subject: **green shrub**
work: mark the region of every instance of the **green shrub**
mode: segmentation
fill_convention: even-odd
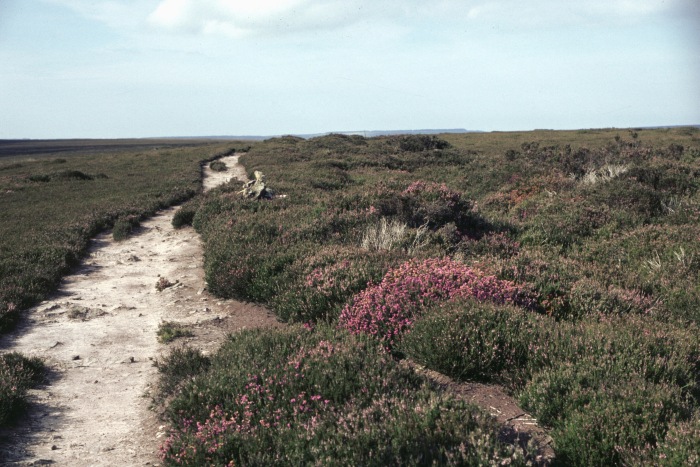
[[[522,378],[528,367],[535,365],[530,360],[537,355],[532,350],[540,338],[541,328],[552,322],[516,307],[466,299],[461,299],[434,307],[414,323],[410,331],[401,339],[398,347],[400,351],[425,366],[457,379],[482,382],[501,381],[511,382],[516,379]]]
[[[397,137],[399,148],[403,151],[416,152],[439,149],[445,149],[450,147],[450,143],[434,135],[406,135]]]
[[[0,427],[4,427],[13,422],[25,405],[27,391],[44,381],[45,367],[39,358],[27,358],[16,352],[0,354]]]
[[[520,396],[525,408],[533,411],[542,423],[553,427],[552,435],[558,460],[565,465],[620,465],[625,457],[656,443],[664,438],[669,427],[687,417],[687,406],[679,389],[666,384],[657,384],[642,380],[634,374],[622,373],[608,362],[587,359],[579,364],[556,366],[536,375]]]
[[[113,229],[113,237],[115,241],[122,241],[128,238],[133,232],[136,228],[140,226],[140,221],[139,216],[133,215],[127,215],[119,218],[115,221]]]
[[[202,354],[201,351],[187,347],[174,348],[166,357],[157,362],[157,366],[159,375],[158,392],[160,398],[164,398],[172,395],[179,386],[192,377],[207,371],[211,363],[210,358]]]
[[[183,337],[190,337],[194,336],[194,333],[182,324],[174,322],[164,321],[159,326],[157,332],[158,340],[162,343],[169,343],[176,339]]]
[[[228,168],[224,162],[219,160],[215,160],[217,161],[212,161],[209,165],[210,169],[214,171],[221,172],[227,171],[229,169]]]
[[[569,301],[571,312],[569,318],[594,317],[599,314],[610,315],[622,315],[630,313],[641,314],[651,314],[659,303],[637,291],[626,290],[610,286],[606,288],[596,281],[591,279],[581,279],[573,284],[569,296]]]
[[[185,226],[192,225],[195,216],[197,211],[197,206],[191,203],[187,203],[179,208],[175,213],[173,217],[172,224],[174,228],[178,229]]]

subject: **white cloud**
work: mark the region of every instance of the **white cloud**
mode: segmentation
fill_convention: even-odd
[[[149,22],[154,26],[175,32],[218,34],[237,36],[247,34],[296,32],[305,30],[332,29],[343,27],[369,17],[376,17],[389,4],[395,3],[399,0],[384,0],[384,2],[369,2],[365,0],[333,0],[322,2],[311,0],[258,0],[254,3],[246,0],[162,0],[149,16]]]
[[[237,37],[249,35],[275,35],[324,30],[329,31],[341,29],[361,23],[373,23],[381,26],[401,24],[419,28],[428,23],[465,27],[495,24],[514,28],[553,27],[588,22],[617,24],[656,15],[690,10],[697,0],[588,0],[584,2],[573,2],[557,0],[534,0],[527,2],[520,0],[438,0],[431,2],[418,0],[151,0],[43,0],[70,8],[89,18],[105,23],[116,29],[140,29],[148,24],[152,30],[179,33]]]
[[[537,0],[526,2],[519,0],[480,0],[468,1],[444,0],[434,5],[434,10],[447,19],[456,19],[467,18],[474,23],[481,23],[485,22],[527,27],[554,26],[565,26],[569,24],[593,21],[597,23],[635,21],[641,18],[670,11],[694,0],[588,0],[584,2],[572,2],[557,0]]]
[[[59,5],[70,9],[80,14],[85,17],[98,21],[118,30],[129,29],[135,29],[142,26],[146,17],[153,9],[158,2],[155,0],[42,0],[48,3]]]

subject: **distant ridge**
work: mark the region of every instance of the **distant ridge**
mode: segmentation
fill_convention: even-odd
[[[290,135],[307,139],[324,136],[331,134],[358,135],[366,137],[370,137],[394,135],[417,134],[430,134],[453,133],[480,133],[483,131],[473,130],[459,129],[429,129],[407,130],[372,130],[350,131],[337,131],[309,134],[297,134],[293,133]],[[182,138],[229,139],[242,140],[263,140],[271,138],[285,136],[286,135],[269,135],[265,136],[259,135],[219,135],[192,137],[179,137]]]
[[[461,134],[466,133],[487,133],[491,132],[498,133],[502,131],[496,130],[492,131],[474,130],[469,130],[461,128],[455,128],[451,129],[428,129],[406,130],[369,130],[347,131],[332,131],[328,132],[307,134],[293,133],[270,135],[218,135],[167,137],[167,139],[204,139],[260,141],[272,138],[291,135],[307,139],[324,136],[331,134],[354,135],[358,135],[366,137],[371,137],[395,135],[405,135],[426,134],[431,135],[449,133]],[[622,130],[626,129],[633,130],[656,129],[689,128],[700,128],[700,125],[694,124],[689,125],[670,125],[648,126],[596,128],[561,129],[502,130],[506,132],[554,131],[597,130],[615,129]]]
[[[407,130],[382,130],[360,131],[347,131],[329,132],[314,134],[298,134],[294,135],[304,138],[311,138],[331,134],[358,135],[366,137],[386,136],[391,135],[416,134],[430,134],[453,133],[460,133],[481,132],[479,131],[472,131],[459,128],[461,129],[429,129]]]

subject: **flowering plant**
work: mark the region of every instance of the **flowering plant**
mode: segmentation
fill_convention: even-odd
[[[500,304],[507,303],[531,307],[535,302],[520,287],[509,281],[500,280],[451,259],[443,259],[411,260],[388,272],[381,283],[369,287],[355,296],[350,304],[343,309],[339,322],[340,326],[345,328],[356,334],[363,333],[373,335],[381,341],[387,350],[391,350],[397,337],[411,326],[423,309],[432,304],[458,297],[470,297],[480,301],[488,301]]]

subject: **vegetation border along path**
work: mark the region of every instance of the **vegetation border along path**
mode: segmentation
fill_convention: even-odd
[[[195,334],[190,342],[208,352],[216,349],[228,333],[241,327],[274,326],[278,323],[265,309],[234,301],[222,301],[210,296],[204,288],[201,245],[197,234],[190,228],[174,230],[171,224],[176,208],[171,208],[142,223],[131,239],[116,243],[108,232],[98,235],[91,243],[88,256],[75,273],[67,277],[53,297],[28,311],[15,331],[0,338],[0,348],[42,358],[50,370],[49,384],[32,392],[28,418],[15,427],[5,431],[0,458],[6,462],[51,461],[59,465],[141,465],[158,462],[156,453],[163,431],[155,413],[149,409],[151,392],[157,376],[156,362],[167,348],[157,343],[156,334],[162,320],[185,322]],[[168,278],[175,285],[158,291],[155,286],[161,278]],[[225,180],[240,172],[221,174]],[[238,155],[227,160],[234,165]]]

